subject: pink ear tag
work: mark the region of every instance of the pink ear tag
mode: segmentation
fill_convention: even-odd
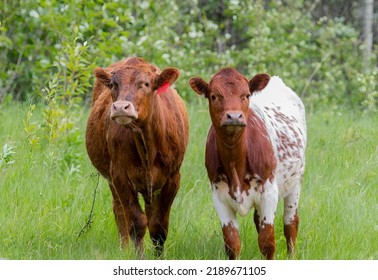
[[[159,94],[157,95],[164,93],[169,88],[170,84],[167,82],[165,83],[157,89],[156,94]]]

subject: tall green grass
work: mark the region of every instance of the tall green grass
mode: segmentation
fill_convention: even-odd
[[[97,182],[92,174],[96,172],[87,158],[84,145],[84,133],[88,110],[77,111],[79,136],[75,143],[77,147],[73,149],[69,147],[72,143],[59,143],[59,147],[47,142],[37,146],[29,145],[23,122],[29,109],[21,105],[11,104],[0,108],[0,154],[5,143],[14,147],[13,163],[0,167],[0,258],[17,259],[136,259],[132,247],[128,250],[121,249],[119,243],[111,205],[111,195],[105,180],[101,178],[97,190],[93,221],[89,230],[79,238],[78,234],[88,219]],[[378,259],[378,116],[362,114],[344,109],[338,111],[324,108],[307,114],[308,140],[306,172],[302,189],[299,213],[301,221],[297,247],[296,259]],[[220,226],[212,204],[211,193],[204,164],[204,150],[210,121],[205,104],[187,105],[190,117],[190,142],[182,169],[182,184],[171,211],[170,230],[163,259],[226,259]],[[252,215],[239,219],[242,244],[241,259],[261,259],[257,244],[257,235],[254,228]],[[277,259],[286,259],[286,246],[282,231],[282,203],[280,203],[276,221]],[[146,259],[154,259],[153,249],[147,233],[145,240]],[[73,172],[67,164],[67,155],[76,158],[76,168]],[[37,122],[42,116],[37,112],[34,117]]]

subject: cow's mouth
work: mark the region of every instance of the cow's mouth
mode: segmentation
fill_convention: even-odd
[[[222,128],[227,130],[228,131],[238,131],[245,127],[246,127],[246,123],[244,115],[241,111],[227,111],[229,112],[225,112],[223,116],[220,124]]]
[[[114,120],[119,124],[124,126],[128,126],[129,125],[136,119],[135,117],[125,116],[115,116],[117,117],[112,117],[112,120]]]
[[[226,128],[241,128],[246,126],[246,122],[243,120],[227,120],[223,122],[222,121],[221,127]]]
[[[221,128],[228,133],[234,133],[238,132],[242,130],[246,127],[246,122],[243,120],[245,119],[227,119],[221,123]]]
[[[244,130],[245,126],[246,125],[228,125],[226,126],[222,126],[222,130],[228,135],[232,135],[241,131]]]

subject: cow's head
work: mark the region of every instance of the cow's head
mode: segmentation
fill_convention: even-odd
[[[189,83],[191,87],[197,94],[202,95],[209,100],[209,108],[212,122],[216,130],[228,135],[234,135],[235,133],[242,132],[247,124],[247,121],[249,113],[249,98],[253,92],[262,90],[267,84],[270,78],[270,76],[266,74],[259,74],[255,76],[249,81],[242,75],[233,68],[224,68],[214,75],[209,84],[201,78],[197,77],[190,79]]]
[[[97,79],[111,90],[113,102],[111,107],[110,118],[120,124],[127,126],[133,123],[142,123],[148,120],[151,112],[156,105],[154,102],[157,94],[164,94],[168,87],[174,83],[179,76],[179,71],[174,68],[165,68],[162,72],[156,67],[138,58],[128,60],[126,64],[121,68],[109,73],[104,69],[100,68],[96,68],[94,72]]]

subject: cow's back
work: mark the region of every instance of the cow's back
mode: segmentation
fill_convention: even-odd
[[[251,98],[250,107],[264,122],[269,134],[277,160],[277,165],[275,173],[276,180],[280,188],[280,196],[284,197],[291,191],[291,187],[298,183],[303,176],[305,160],[306,132],[305,110],[302,102],[298,96],[277,77],[272,77],[266,87],[260,92],[255,93]]]

